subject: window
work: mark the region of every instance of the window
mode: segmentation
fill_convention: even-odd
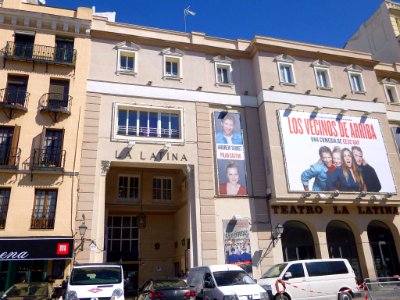
[[[134,54],[133,52],[121,51],[120,54],[119,70],[121,71],[134,72]]]
[[[39,160],[39,165],[43,167],[63,167],[63,142],[64,130],[56,129],[50,129],[46,128],[44,132],[43,143],[43,147],[38,153],[35,158]]]
[[[10,195],[11,189],[2,188],[1,190],[0,188],[0,229],[4,229],[5,227],[7,217],[9,202]]]
[[[318,69],[317,71],[316,69],[317,83],[318,87],[323,88],[328,88],[330,87],[328,75],[328,71],[324,69]]]
[[[126,74],[137,75],[137,64],[138,52],[141,48],[139,46],[131,42],[124,41],[116,45],[114,49],[117,49],[117,74]]]
[[[351,87],[353,93],[365,93],[365,87],[363,81],[362,74],[362,70],[359,66],[351,65],[346,68],[348,72],[349,79]]]
[[[135,176],[119,176],[119,185],[118,196],[119,200],[126,201],[137,201],[139,197],[139,177]]]
[[[212,61],[214,62],[215,70],[216,81],[216,85],[231,85],[233,84],[232,79],[232,67],[233,59],[230,58],[225,56],[219,55],[220,56],[213,57]]]
[[[29,93],[27,91],[28,80],[28,76],[24,76],[8,75],[7,82],[7,87],[4,93],[3,98],[3,102],[8,105],[14,106],[25,107],[27,101],[29,97]]]
[[[276,57],[275,60],[277,63],[280,83],[284,85],[295,85],[295,79],[293,67],[294,59],[290,56],[283,54]]]
[[[35,200],[32,217],[31,224],[31,229],[54,229],[56,207],[57,199],[57,190],[35,190]]]
[[[19,138],[20,126],[11,127],[7,126],[0,126],[0,167],[16,167],[18,162],[19,150],[17,147]]]
[[[392,103],[391,104],[395,103],[399,103],[399,100],[397,92],[396,86],[392,85],[385,85],[385,90],[388,103]]]
[[[392,131],[398,148],[398,153],[400,153],[400,127],[392,127]]]
[[[138,243],[138,239],[139,229],[137,223],[137,218],[132,216],[109,216],[108,218],[107,227],[108,231],[107,236],[107,257],[108,261],[117,261],[121,259],[132,261],[138,260],[139,248]]]
[[[182,58],[184,53],[178,49],[174,48],[167,48],[162,51],[163,57],[163,78],[166,79],[179,79],[179,80],[183,78],[182,65]]]
[[[69,107],[69,80],[65,80],[51,79],[50,82],[48,97],[48,101],[47,105],[48,109],[57,111],[60,110],[67,110]]]
[[[172,178],[168,178],[154,177],[153,180],[152,195],[153,193],[153,201],[160,202],[164,202],[164,201],[168,202],[172,201]]]
[[[145,138],[180,139],[181,137],[181,111],[177,110],[169,110],[167,109],[158,111],[150,109],[146,110],[142,108],[128,107],[119,106],[117,110],[117,124],[115,133],[117,136]]]
[[[304,273],[303,265],[300,263],[296,264],[294,264],[289,267],[286,272],[290,272],[292,275],[291,279],[292,278],[300,278],[305,276]]]
[[[326,261],[324,262],[314,262],[306,263],[306,265],[307,271],[310,277],[315,276],[322,276],[340,274],[344,274],[349,273],[348,269],[343,261]]]
[[[384,78],[382,81],[382,83],[384,87],[386,97],[389,104],[398,104],[399,102],[399,97],[397,91],[397,87],[398,83],[396,80],[389,78]]]
[[[70,63],[74,62],[74,39],[63,37],[56,37],[56,39],[55,60],[59,62]]]
[[[315,61],[314,61],[312,65],[313,65],[316,79],[317,87],[319,89],[330,89],[332,88],[329,71],[330,64],[325,61],[321,60],[317,60]]]
[[[28,59],[32,58],[34,47],[35,33],[33,32],[22,32],[16,31],[15,35],[14,36],[14,56],[15,56]]]

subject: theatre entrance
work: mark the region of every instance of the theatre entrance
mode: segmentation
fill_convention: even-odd
[[[353,233],[350,227],[345,223],[341,221],[334,220],[329,223],[326,230],[328,249],[330,258],[344,258],[348,260],[352,267],[355,272],[356,276],[358,282],[362,282],[363,277],[361,271],[360,264],[357,252],[357,249]]]
[[[188,181],[186,167],[163,168],[117,165],[112,165],[106,177],[106,200],[105,219],[106,231],[105,235],[106,255],[106,262],[122,262],[126,283],[126,292],[128,296],[133,294],[145,281],[151,278],[163,278],[179,276],[182,272],[186,273],[190,266],[190,230]]]
[[[368,226],[367,230],[368,232],[368,236],[373,257],[376,274],[377,277],[390,277],[400,274],[399,262],[397,253],[394,242],[393,236],[389,228],[383,222],[377,221],[372,221]]]
[[[298,221],[287,221],[284,225],[284,231],[282,235],[282,245],[284,257],[284,261],[289,261],[305,259],[309,259],[316,258],[314,244],[312,236],[310,231],[307,226],[303,223]]]

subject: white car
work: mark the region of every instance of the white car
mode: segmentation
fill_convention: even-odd
[[[346,259],[313,259],[311,260],[302,260],[286,262],[272,266],[257,282],[261,286],[267,291],[270,299],[294,300],[311,299],[329,299],[350,300],[354,298],[358,298],[362,296],[357,284],[354,271],[349,263]]]
[[[188,285],[196,291],[196,299],[213,300],[236,300],[243,299],[264,300],[268,299],[266,291],[258,285],[255,282],[243,269],[236,265],[228,264],[223,265],[213,265],[191,268],[187,280]]]
[[[93,299],[125,300],[124,295],[124,285],[123,270],[121,265],[111,264],[83,264],[79,265],[74,265],[68,281],[66,295],[66,300]]]

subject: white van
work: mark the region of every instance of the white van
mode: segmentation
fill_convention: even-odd
[[[188,285],[196,291],[196,299],[213,300],[231,300],[240,299],[267,300],[268,298],[266,291],[258,285],[255,282],[243,269],[238,266],[229,264],[223,265],[214,265],[197,267],[190,269],[187,281]]]
[[[68,281],[66,295],[66,300],[94,299],[124,300],[124,285],[123,270],[121,265],[111,264],[81,264],[79,265],[74,265]]]
[[[333,299],[348,300],[361,297],[361,293],[356,282],[355,274],[349,262],[345,259],[312,259],[310,260],[300,260],[287,262],[275,265],[268,270],[257,282],[261,286],[267,291],[270,299],[298,300],[303,299]],[[280,298],[279,292],[283,292],[282,298]]]

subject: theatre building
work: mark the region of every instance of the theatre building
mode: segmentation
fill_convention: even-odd
[[[24,281],[43,281],[48,275],[60,283],[68,273],[73,258],[78,177],[82,139],[82,116],[86,94],[86,78],[88,70],[90,38],[89,32],[92,15],[91,9],[83,8],[72,10],[53,8],[24,3],[18,0],[0,0],[0,291],[4,291],[14,283]]]
[[[78,249],[75,259],[79,262],[122,262],[132,290],[151,277],[176,276],[194,266],[221,263],[240,264],[257,279],[273,264],[296,259],[342,257],[349,259],[359,278],[399,274],[399,214],[398,210],[399,154],[394,126],[400,121],[399,106],[392,103],[384,87],[388,82],[395,92],[399,75],[395,67],[372,60],[370,54],[257,36],[250,41],[213,38],[197,32],[184,33],[117,23],[99,16],[93,18],[91,32],[91,61],[88,79],[77,210],[76,228],[85,224],[87,231],[82,237],[83,247]]]

